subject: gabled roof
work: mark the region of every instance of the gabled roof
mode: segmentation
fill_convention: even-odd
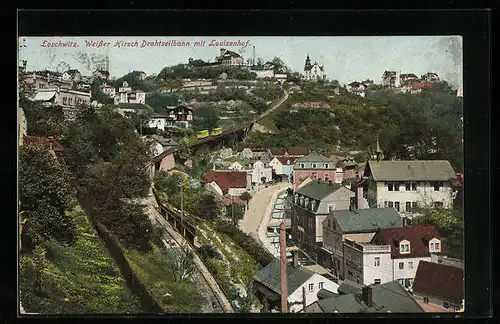
[[[332,163],[332,161],[328,158],[322,155],[313,152],[309,154],[296,160],[296,164],[298,162],[325,162]]]
[[[384,228],[401,227],[403,226],[403,221],[401,215],[393,208],[369,208],[371,209],[344,210],[333,210],[323,222],[324,224],[330,218],[334,217],[342,230],[343,234],[352,233],[358,233],[375,232],[380,229]]]
[[[287,163],[289,160],[290,164],[291,165],[295,164],[294,163],[298,158],[299,157],[295,157],[277,156],[276,158],[279,160],[282,165],[288,165]]]
[[[320,289],[317,294],[317,295],[319,299],[323,299],[335,297],[339,296],[339,294],[337,294],[326,289]]]
[[[415,293],[419,293],[453,301],[460,304],[463,298],[464,300],[464,270],[460,268],[421,260],[419,263],[412,288]]]
[[[39,91],[41,92],[37,92],[35,96],[32,100],[35,101],[49,101],[53,99],[56,94],[56,91]]]
[[[288,147],[287,149],[287,153],[290,155],[306,155],[308,154],[308,150],[307,147]]]
[[[415,74],[411,73],[407,74],[402,74],[399,76],[403,79],[408,78],[418,78]]]
[[[304,186],[296,190],[296,193],[316,200],[321,200],[343,187],[342,185],[334,183],[330,184],[325,182],[312,181]]]
[[[370,286],[372,290],[372,306],[368,307],[363,301],[362,290],[359,290],[353,293],[348,294],[321,300],[316,302],[320,307],[324,313],[360,313],[364,312],[373,313],[384,313],[388,312],[397,313],[420,313],[424,311],[411,295],[396,281]]]
[[[360,86],[368,87],[364,84],[359,82],[354,81],[356,82],[353,82],[347,85],[351,87],[356,88]]]
[[[207,171],[203,182],[208,183],[215,182],[223,191],[227,191],[230,188],[246,188],[247,184],[247,172],[225,172]]]
[[[441,240],[441,236],[434,226],[413,226],[409,227],[380,228],[373,238],[371,242],[377,244],[385,244],[391,246],[391,258],[405,258],[428,257],[432,256],[430,255],[428,243],[431,238],[437,238]],[[402,240],[406,240],[410,242],[410,253],[401,254],[399,250],[399,244]],[[449,250],[441,243],[440,245],[441,249],[441,253],[435,253],[438,254],[446,254]]]
[[[72,76],[77,75],[75,74],[80,74],[79,70],[75,69],[72,69],[68,70],[65,72]]]
[[[371,172],[374,181],[448,181],[457,177],[449,161],[443,160],[415,160],[413,161],[368,161],[368,166]]]
[[[338,290],[339,294],[349,294],[354,293],[360,290],[361,290],[364,285],[353,281],[349,279],[345,279],[339,287]]]
[[[281,293],[281,262],[279,258],[277,258],[254,275],[253,279],[280,295]],[[287,284],[288,296],[290,295],[298,289],[311,278],[315,273],[302,267],[294,267],[290,264],[287,264]]]
[[[50,143],[52,143],[52,147],[53,151],[62,151],[65,149],[64,148],[60,142],[55,139],[47,138],[32,136],[26,136],[26,134],[23,138],[23,145],[27,146],[32,145],[41,145],[48,149],[50,148]]]
[[[275,156],[281,156],[285,155],[286,151],[286,148],[270,148],[268,149],[271,154]]]
[[[222,59],[226,57],[236,57],[234,58],[243,57],[237,53],[233,51],[228,50],[224,50],[226,51],[221,55],[220,54],[219,59]]]

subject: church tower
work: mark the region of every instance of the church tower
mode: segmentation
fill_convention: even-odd
[[[309,55],[308,54],[305,61],[304,72],[305,78],[306,80],[310,80],[311,78],[311,71],[312,67],[311,62]]]

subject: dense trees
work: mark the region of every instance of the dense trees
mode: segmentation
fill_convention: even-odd
[[[21,96],[19,102],[19,107],[23,108],[28,126],[27,129],[29,135],[45,137],[52,136],[60,136],[65,132],[67,125],[64,121],[64,114],[61,106],[47,107],[38,102],[34,102],[27,99],[23,96]]]
[[[81,110],[76,119],[71,125],[67,134],[62,141],[65,148],[64,157],[76,177],[76,183],[80,194],[91,202],[98,220],[109,228],[111,232],[119,237],[127,247],[146,249],[152,230],[148,217],[144,213],[142,205],[132,199],[146,197],[149,186],[149,178],[146,168],[146,164],[149,159],[149,149],[140,139],[134,131],[131,122],[109,108],[105,108],[97,112],[91,106]]]
[[[166,81],[171,80],[175,80],[176,78],[185,79],[217,79],[222,73],[226,73],[229,79],[242,80],[253,80],[256,78],[256,74],[245,69],[237,67],[222,66],[191,66],[183,64],[167,67],[166,67],[158,74],[158,78]]]
[[[219,118],[216,112],[214,107],[211,105],[204,104],[199,106],[194,110],[193,117],[193,128],[196,130],[211,130],[219,126]]]
[[[166,113],[166,106],[175,106],[179,103],[179,98],[174,94],[167,94],[158,92],[146,93],[146,104],[152,107],[155,113],[160,114]]]
[[[43,147],[31,146],[21,146],[19,150],[19,196],[21,207],[22,218],[28,220],[23,229],[23,247],[29,250],[49,239],[54,239],[60,242],[72,244],[75,242],[76,229],[74,220],[66,213],[75,206],[74,192],[71,186],[71,177],[64,165],[58,162],[52,154]]]
[[[139,71],[133,71],[117,79],[116,79],[114,83],[117,91],[119,86],[120,88],[125,80],[133,90],[140,90],[146,92],[152,91],[155,87],[156,78],[150,78],[143,80],[140,78],[141,72]]]

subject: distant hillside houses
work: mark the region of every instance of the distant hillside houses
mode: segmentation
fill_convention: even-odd
[[[355,81],[347,85],[347,88],[348,92],[349,92],[362,97],[365,97],[365,91],[368,87],[366,84]]]
[[[304,76],[305,80],[312,81],[316,81],[325,80],[326,76],[323,65],[318,65],[320,64],[316,62],[312,63],[310,58],[308,54],[305,61],[304,72]]]
[[[416,94],[420,93],[422,89],[429,88],[433,86],[435,82],[439,81],[439,78],[437,74],[432,72],[429,72],[423,75],[419,78],[416,74],[412,73],[401,74],[399,71],[385,71],[381,78],[381,85],[386,88],[396,89],[404,93]]]
[[[114,88],[112,89],[108,85],[103,85],[102,91],[107,94],[112,98],[114,98],[114,104],[117,105],[124,103],[128,103],[145,104],[145,100],[146,94],[145,92],[139,90],[133,91],[129,85],[127,81],[124,81],[121,87],[118,88],[118,93],[116,93]]]

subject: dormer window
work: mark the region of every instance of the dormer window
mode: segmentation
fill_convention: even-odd
[[[311,210],[314,211],[316,203],[315,199],[314,201],[313,199],[311,202]]]
[[[305,168],[305,164],[304,163],[300,163],[300,168],[303,168],[301,169]]]
[[[440,241],[436,238],[429,241],[429,252],[441,252],[441,248]]]
[[[300,197],[300,205],[303,206],[304,202],[304,197]]]
[[[327,169],[329,168],[329,164],[328,163],[324,163],[324,168]]]
[[[406,240],[404,240],[399,243],[399,249],[401,254],[410,253],[410,242]]]
[[[309,198],[306,198],[304,203],[303,206],[303,207],[307,207],[309,204]]]
[[[290,160],[287,160],[287,165],[290,165]]]
[[[317,164],[316,163],[312,163],[312,167],[313,169],[317,168]]]
[[[295,194],[294,199],[294,203],[297,204],[298,202],[298,198],[299,198],[298,194]]]

